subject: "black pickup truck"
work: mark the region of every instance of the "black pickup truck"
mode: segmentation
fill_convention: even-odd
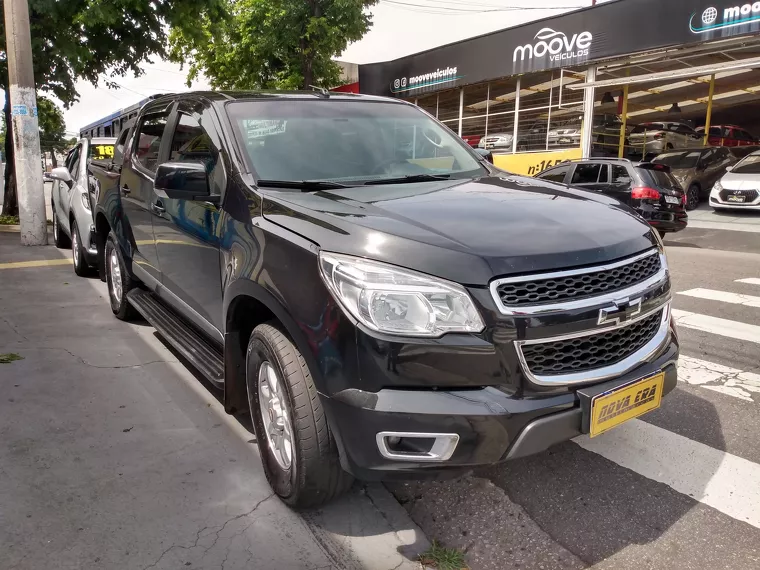
[[[131,130],[117,144],[113,165],[89,167],[96,180],[95,224],[102,275],[107,280],[113,314],[124,320],[140,314],[222,394],[227,412],[250,412],[267,477],[278,496],[293,506],[317,505],[338,496],[353,481],[439,477],[541,451],[554,444],[588,432],[592,437],[654,408],[675,385],[678,340],[672,319],[669,269],[660,237],[629,208],[601,195],[498,171],[443,125],[410,103],[374,97],[320,92],[256,93],[198,92],[167,96],[146,103]]]

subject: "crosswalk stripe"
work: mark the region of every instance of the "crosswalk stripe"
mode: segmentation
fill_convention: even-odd
[[[696,288],[690,290],[678,292],[678,294],[697,298],[747,306],[750,307],[760,308],[760,297],[702,288]]]
[[[743,279],[739,279],[735,280],[735,282],[756,285],[760,285],[760,278],[745,278]]]
[[[699,359],[681,355],[678,364],[678,380],[686,383],[721,393],[747,401],[754,402],[753,394],[757,394],[756,398],[760,403],[760,374],[746,372],[733,368]]]
[[[640,420],[632,420],[601,436],[591,439],[587,436],[580,436],[572,440],[583,448],[648,478],[665,484],[677,491],[693,498],[735,519],[760,529],[760,465],[693,440]]]
[[[678,326],[727,337],[751,342],[760,344],[760,326],[719,318],[681,310],[673,309],[672,314]]]

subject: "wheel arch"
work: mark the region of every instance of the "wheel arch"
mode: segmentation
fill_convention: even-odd
[[[261,285],[246,279],[240,279],[232,282],[224,293],[223,312],[225,318],[224,347],[225,375],[224,403],[226,412],[233,413],[247,409],[248,403],[246,388],[246,351],[250,335],[255,327],[263,323],[274,320],[280,323],[284,333],[290,338],[304,358],[311,372],[318,389],[322,386],[319,368],[305,336],[296,321],[276,298]]]

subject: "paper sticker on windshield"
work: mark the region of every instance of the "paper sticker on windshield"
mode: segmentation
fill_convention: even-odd
[[[248,138],[259,138],[276,134],[280,134],[285,132],[287,120],[245,120],[243,126]]]

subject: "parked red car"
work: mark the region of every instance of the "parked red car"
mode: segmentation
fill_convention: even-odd
[[[740,127],[732,125],[718,125],[711,126],[708,141],[710,146],[745,146],[758,144],[758,139],[744,129]],[[704,136],[704,127],[698,127],[696,131]]]
[[[481,135],[462,135],[462,139],[466,142],[473,148],[477,148],[480,141],[482,137]]]

